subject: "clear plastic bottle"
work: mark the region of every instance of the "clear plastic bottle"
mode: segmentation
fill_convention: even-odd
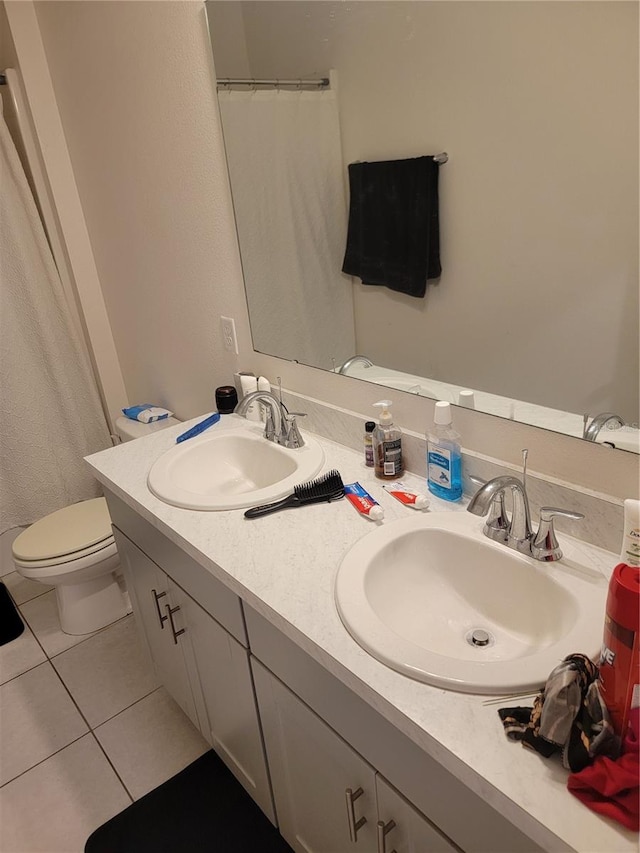
[[[427,436],[427,481],[429,491],[438,497],[450,501],[459,501],[462,496],[462,467],[460,443],[460,434],[456,432],[452,425],[451,407],[448,402],[440,401],[435,404],[434,424]]]
[[[379,424],[375,429],[373,433],[374,463],[374,474],[380,479],[392,480],[398,478],[403,473],[402,446],[402,432],[393,425],[393,418],[389,408],[393,402],[388,400],[383,400],[373,405],[382,409],[379,419]]]

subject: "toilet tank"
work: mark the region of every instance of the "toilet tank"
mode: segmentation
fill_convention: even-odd
[[[142,423],[123,416],[116,419],[115,425],[116,433],[122,442],[128,441],[150,435],[153,433],[181,423],[176,417],[169,417],[162,420],[147,424]]]

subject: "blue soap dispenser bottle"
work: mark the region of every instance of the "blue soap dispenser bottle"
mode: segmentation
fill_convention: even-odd
[[[461,450],[459,441],[460,435],[452,426],[451,405],[443,400],[435,403],[434,423],[427,435],[427,482],[429,491],[436,496],[448,501],[459,501],[462,496],[462,471]]]

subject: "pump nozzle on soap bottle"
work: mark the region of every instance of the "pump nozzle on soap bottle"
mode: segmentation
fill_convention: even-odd
[[[392,480],[398,478],[403,473],[402,446],[402,433],[393,423],[393,418],[390,408],[393,402],[389,400],[382,400],[372,405],[382,410],[379,417],[379,424],[373,432],[374,458],[374,474],[380,479]]]

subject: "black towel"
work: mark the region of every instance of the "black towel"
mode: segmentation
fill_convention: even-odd
[[[357,276],[367,285],[383,285],[392,290],[423,298],[426,291],[427,279],[440,277],[441,271],[439,248],[438,183],[439,165],[430,155],[417,158],[389,161],[353,163],[349,165],[350,203],[347,242],[342,271],[350,275]]]

